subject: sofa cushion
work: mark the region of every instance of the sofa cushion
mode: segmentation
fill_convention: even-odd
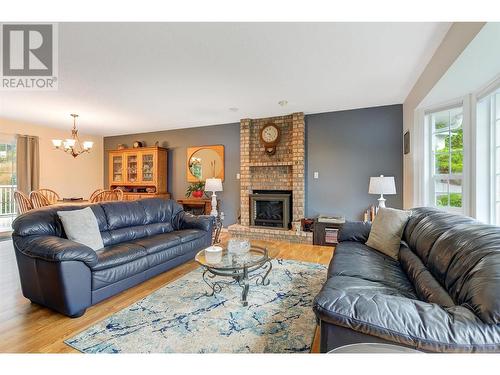
[[[500,227],[478,224],[458,225],[450,229],[437,240],[430,252],[428,263],[429,270],[446,289],[457,303],[467,307],[476,313],[484,322],[492,324],[500,324]]]
[[[160,199],[145,199],[132,202],[106,202],[100,204],[107,217],[108,225],[108,231],[102,235],[105,246],[126,242],[158,234],[171,232],[174,229],[172,223],[173,215],[178,213],[181,206],[170,200]]]
[[[402,235],[406,224],[410,215],[410,211],[406,211],[389,208],[380,208],[373,222],[368,239],[365,244],[397,260]]]
[[[181,241],[181,243],[189,242],[202,237],[206,235],[208,233],[204,231],[197,229],[185,229],[181,230],[175,231],[175,234],[180,237]]]
[[[342,226],[340,230],[339,229],[338,240],[340,242],[349,241],[353,241],[365,243],[368,239],[370,233],[371,227],[371,222],[355,221],[346,221]]]
[[[92,290],[96,290],[113,284],[119,281],[121,281],[146,271],[149,267],[149,266],[146,256],[128,262],[108,268],[96,270],[93,270],[92,275]]]
[[[107,202],[101,205],[105,213],[107,220],[109,230],[113,230],[126,227],[142,226],[148,223],[146,213],[143,207],[140,203],[140,201],[125,202],[119,201],[115,201],[111,202]]]
[[[399,253],[399,260],[402,268],[405,272],[408,278],[413,285],[418,296],[421,300],[438,304],[444,307],[451,307],[456,305],[448,293],[439,283],[425,266],[419,257],[411,251],[405,243],[403,243]]]
[[[149,223],[172,223],[172,221],[177,214],[182,211],[182,206],[176,202],[172,200],[160,199],[143,199],[139,201],[143,208],[146,215],[146,221]]]
[[[181,237],[175,232],[171,232],[169,233],[159,234],[152,236],[143,238],[133,241],[134,244],[137,244],[145,248],[146,252],[149,254],[153,254],[170,248],[179,245],[181,242]]]
[[[397,261],[381,253],[376,251],[361,243],[347,241],[338,244],[336,248],[328,270],[328,278],[335,276],[346,276],[375,283],[378,285],[399,291],[399,294],[412,298],[417,298],[413,287]]]
[[[159,264],[167,262],[175,258],[180,257],[187,254],[192,254],[193,258],[194,258],[196,252],[200,250],[209,246],[211,242],[211,237],[205,233],[205,236],[199,237],[193,240],[185,242],[165,250],[159,251],[154,253],[150,253],[147,257],[148,262],[151,267],[155,266]]]
[[[106,245],[111,244],[115,244],[125,242],[129,242],[138,239],[163,233],[167,233],[172,231],[172,227],[171,223],[167,222],[168,223],[154,223],[137,226],[121,228],[112,230],[108,232],[110,236],[109,241]]]
[[[167,262],[175,258],[183,255],[187,253],[193,249],[187,244],[180,244],[154,253],[150,253],[147,257],[149,267],[155,266],[159,264]]]
[[[114,267],[145,257],[147,254],[146,249],[138,244],[128,243],[119,244],[108,246],[96,252],[98,259],[97,264],[91,267],[92,271],[96,271]]]
[[[412,209],[412,214],[408,221],[404,232],[403,239],[408,245],[420,258],[424,265],[427,265],[430,250],[438,238],[449,229],[460,224],[467,224],[478,223],[473,219],[460,215],[454,215],[435,208],[424,207],[420,208]]]
[[[390,290],[384,289],[377,285],[371,286],[367,284],[361,285],[353,284],[349,277],[332,277],[327,281],[314,301],[314,309],[318,317],[324,322],[348,328],[361,333],[378,337],[386,340],[426,351],[443,352],[476,352],[480,351],[489,352],[500,350],[500,329],[498,325],[485,324],[470,310],[461,306],[456,306],[449,308],[443,308],[437,304],[429,303],[404,297]]]

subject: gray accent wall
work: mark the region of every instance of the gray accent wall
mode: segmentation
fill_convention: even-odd
[[[125,144],[130,148],[135,140],[144,141],[147,146],[153,146],[157,140],[160,146],[168,149],[168,190],[174,199],[184,198],[186,189],[188,185],[186,174],[186,159],[187,147],[207,145],[225,145],[225,179],[223,183],[223,192],[217,194],[221,201],[221,209],[225,214],[224,226],[237,222],[239,206],[240,186],[235,174],[239,173],[240,161],[240,150],[239,146],[240,136],[240,128],[239,123],[228,124],[175,130],[107,137],[104,138],[104,186],[108,186],[108,170],[109,164],[107,151],[116,149],[119,144]]]
[[[369,177],[382,174],[395,177],[397,194],[393,196],[386,196],[388,207],[402,208],[402,181],[403,171],[402,136],[402,105],[385,106],[309,115],[305,115],[306,131],[306,216],[311,217],[321,213],[342,215],[351,220],[362,218],[363,211],[371,204],[376,204],[378,196],[368,194]],[[235,174],[240,173],[240,123],[229,124],[109,137],[104,137],[104,151],[113,150],[121,143],[130,147],[135,140],[144,141],[149,147],[159,140],[160,146],[168,148],[168,190],[174,199],[183,198],[188,184],[186,180],[186,149],[191,146],[212,145],[221,144],[225,146],[225,171],[224,192],[218,193],[225,216],[224,226],[236,223],[239,213],[240,186]],[[105,151],[104,160],[104,186],[108,185],[108,157]],[[319,179],[312,179],[315,171],[319,172]]]
[[[344,215],[348,220],[361,219],[364,211],[370,204],[377,204],[377,196],[368,194],[369,177],[382,175],[395,177],[397,195],[386,196],[388,207],[402,208],[403,166],[402,133],[403,128],[402,105],[384,106],[309,115],[305,116],[306,126],[306,215],[310,217],[320,214]],[[319,179],[313,179],[314,171],[319,172]]]

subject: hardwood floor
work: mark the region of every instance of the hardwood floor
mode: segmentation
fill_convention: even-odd
[[[147,281],[133,288],[123,292],[88,309],[84,316],[76,319],[72,319],[30,302],[22,296],[15,257],[11,241],[2,241],[0,245],[0,281],[1,289],[0,296],[1,300],[0,309],[0,352],[41,352],[48,353],[77,352],[62,342],[66,339],[114,313],[145,297],[155,290],[195,269],[199,266],[193,261],[187,263]],[[272,257],[319,263],[327,265],[332,257],[333,251],[331,247],[297,244],[275,241],[253,241],[256,245],[267,246]],[[313,352],[319,352],[318,330],[314,341]],[[223,234],[222,240],[227,242],[228,234]]]

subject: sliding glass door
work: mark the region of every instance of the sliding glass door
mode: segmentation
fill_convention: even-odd
[[[14,192],[16,189],[16,147],[15,136],[11,135],[5,135],[0,133],[0,233],[11,231],[11,224],[16,215],[16,209],[14,199]]]

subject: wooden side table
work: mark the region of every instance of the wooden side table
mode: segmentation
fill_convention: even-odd
[[[180,199],[176,201],[183,206],[184,211],[189,212],[196,215],[209,215],[211,211],[212,206],[211,205],[211,199],[193,198],[186,198],[184,199]]]
[[[317,218],[315,218],[313,226],[313,245],[330,246],[336,246],[338,243],[338,234],[343,224],[337,223],[329,223],[319,222]]]

